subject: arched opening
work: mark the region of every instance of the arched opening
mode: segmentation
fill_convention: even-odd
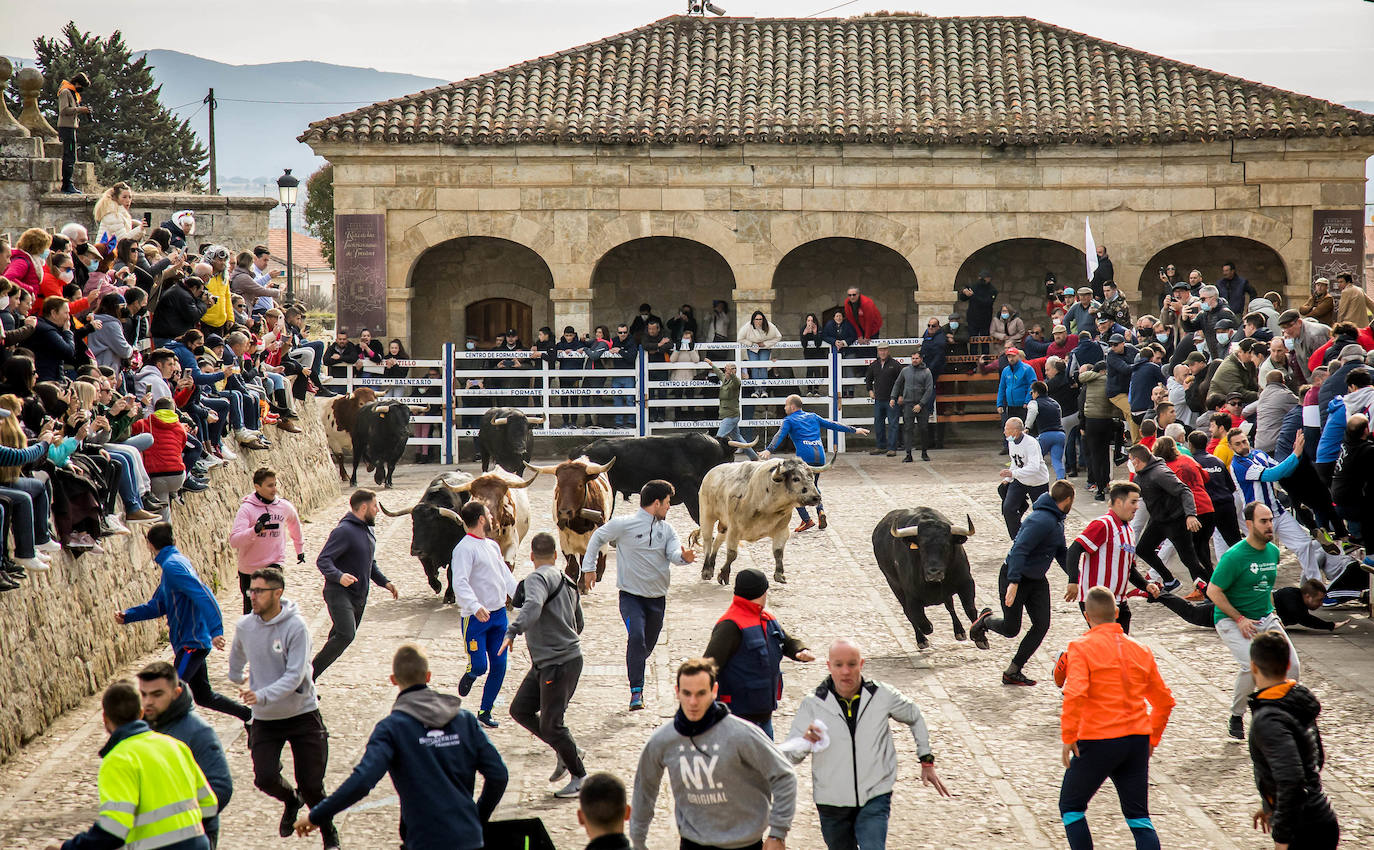
[[[509,329],[516,330],[520,339],[527,342],[533,340],[532,313],[530,305],[508,298],[489,298],[468,305],[465,309],[465,335],[475,335],[479,346],[493,345],[497,336],[506,334]]]
[[[522,335],[522,342],[532,342],[532,331],[551,322],[550,290],[554,287],[552,274],[545,262],[532,248],[501,238],[473,236],[447,240],[427,250],[416,263],[410,279],[414,295],[411,305],[411,351],[415,357],[428,358],[438,356],[445,341],[463,342],[466,334],[475,334],[489,345],[495,334],[513,325]],[[497,329],[502,317],[517,319]],[[472,322],[493,322],[492,327],[476,326]],[[468,308],[485,303],[491,305],[475,311]]]
[[[604,324],[613,329],[616,323],[632,321],[642,303],[651,304],[652,312],[666,322],[672,319],[683,305],[691,305],[699,326],[703,325],[715,299],[730,302],[735,285],[734,276],[726,260],[712,248],[686,238],[655,236],[635,239],[612,248],[597,263],[592,276],[594,295],[591,313],[593,324]],[[593,330],[580,328],[579,332]]]
[[[1047,275],[1054,274],[1058,289],[1086,283],[1086,257],[1083,251],[1059,241],[1037,238],[1017,238],[998,242],[979,248],[965,260],[955,277],[955,291],[971,287],[981,275],[987,274],[998,291],[997,307],[1006,304],[1021,315],[1029,327],[1035,321],[1045,321],[1046,290],[1045,286]],[[966,303],[955,307],[961,314],[967,310]]]
[[[773,287],[776,293],[773,321],[777,322],[786,339],[797,339],[806,313],[815,311],[824,323],[826,312],[842,303],[848,288],[855,287],[873,300],[883,317],[882,336],[893,338],[919,335],[921,330],[914,300],[917,278],[909,262],[897,251],[875,242],[849,237],[828,237],[800,245],[784,256],[773,274]]]
[[[1277,252],[1263,243],[1245,237],[1214,236],[1190,239],[1171,245],[1159,251],[1146,263],[1139,280],[1142,308],[1157,314],[1165,286],[1160,278],[1160,271],[1171,265],[1175,266],[1178,279],[1186,281],[1194,268],[1200,272],[1204,283],[1216,283],[1222,276],[1222,264],[1229,262],[1236,264],[1236,274],[1252,284],[1258,296],[1270,290],[1282,294],[1288,282],[1286,266]]]

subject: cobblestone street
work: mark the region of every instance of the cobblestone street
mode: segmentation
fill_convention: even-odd
[[[830,528],[793,537],[785,554],[789,584],[771,589],[768,606],[790,632],[805,638],[820,660],[808,666],[784,661],[785,693],[777,724],[781,741],[799,698],[823,678],[825,646],[836,636],[855,636],[868,654],[866,675],[890,682],[918,701],[926,715],[940,772],[955,797],[943,800],[919,783],[915,747],[909,735],[897,735],[902,777],[894,794],[890,846],[897,848],[1037,848],[1063,845],[1057,802],[1062,770],[1058,737],[1059,694],[1050,677],[1053,658],[1084,626],[1075,604],[1062,601],[1063,574],[1051,568],[1055,623],[1026,673],[1042,682],[1034,688],[1004,688],[998,678],[1015,645],[993,634],[988,653],[954,639],[945,612],[932,608],[932,647],[918,653],[914,634],[878,571],[869,539],[876,520],[895,507],[933,506],[957,521],[970,513],[978,530],[968,545],[981,605],[995,605],[996,573],[1008,545],[996,497],[998,458],[989,444],[936,452],[937,462],[908,464],[855,452],[843,456],[823,478]],[[1188,626],[1164,609],[1136,600],[1133,634],[1152,648],[1179,704],[1152,765],[1152,814],[1165,848],[1271,848],[1249,821],[1258,804],[1246,746],[1226,737],[1226,716],[1236,668],[1214,632]],[[402,641],[415,640],[429,652],[437,688],[454,693],[464,666],[458,611],[430,592],[417,561],[409,555],[410,519],[378,517],[378,562],[403,594],[397,602],[375,586],[358,639],[320,682],[321,707],[333,744],[326,788],[335,789],[357,761],[373,723],[388,712],[396,691],[387,679],[392,651]],[[604,583],[586,598],[585,673],[567,718],[592,770],[611,770],[630,782],[641,745],[674,711],[671,670],[678,661],[703,651],[712,626],[729,603],[729,590],[699,581],[697,564],[675,568],[665,627],[646,682],[647,711],[630,714],[611,563]],[[1342,824],[1345,847],[1374,846],[1374,741],[1367,722],[1374,705],[1374,630],[1364,615],[1341,610],[1323,616],[1357,619],[1334,637],[1293,630],[1305,681],[1323,703],[1321,726],[1327,748],[1326,785]],[[0,770],[0,848],[40,848],[90,826],[96,806],[97,751],[106,739],[94,696],[62,718]],[[508,718],[505,707],[529,660],[518,643],[496,715],[503,723],[491,736],[510,768],[511,783],[496,817],[542,816],[560,849],[584,846],[572,801],[554,800],[546,780],[553,753]],[[222,822],[221,847],[241,850],[318,845],[318,838],[282,840],[275,835],[280,806],[254,789],[242,727],[223,715],[205,714],[222,736],[235,778],[235,793]],[[307,565],[289,568],[287,596],[300,604],[319,648],[329,628],[314,557],[347,503],[345,489],[306,526]],[[337,820],[346,848],[394,848],[398,808],[390,783]],[[1108,786],[1088,811],[1100,847],[1129,847],[1130,839]],[[787,846],[812,850],[823,847],[810,794],[809,762],[799,770],[798,814]],[[412,504],[438,468],[406,466],[382,500],[391,509]],[[667,790],[660,795],[651,846],[677,848]],[[549,529],[551,486],[546,478],[531,486],[532,531]],[[767,541],[745,547],[735,569],[756,565],[772,575]],[[1068,525],[1073,534],[1102,509],[1082,490]],[[228,694],[226,653],[211,655],[211,682]],[[230,634],[240,606],[232,587],[218,594]],[[669,517],[684,541],[693,527],[686,511],[676,507]],[[1286,555],[1280,580],[1296,582],[1297,565]],[[529,570],[527,539],[516,574]],[[111,610],[144,600],[111,599]],[[231,516],[212,518],[228,533]]]

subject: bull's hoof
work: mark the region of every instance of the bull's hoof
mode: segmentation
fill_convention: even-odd
[[[786,584],[786,578],[783,571],[780,569],[776,569],[773,575],[773,581],[779,584]]]
[[[956,641],[966,641],[968,638],[967,634],[962,630],[960,631],[956,631],[954,634]]]
[[[451,589],[446,591],[443,598],[443,604],[456,604],[456,598],[454,593]]]
[[[717,579],[718,583],[723,586],[729,584],[731,571],[729,567],[723,567],[719,572]]]
[[[706,581],[710,581],[713,577],[713,568],[710,566],[704,566],[701,571],[701,580]]]
[[[443,588],[442,583],[436,578],[429,578],[428,583],[434,593],[439,593]]]
[[[917,635],[917,641],[918,649],[925,650],[930,648],[930,641],[922,634],[918,632]]]
[[[974,643],[977,648],[981,650],[986,650],[990,649],[990,645],[986,637],[979,639],[974,639]]]

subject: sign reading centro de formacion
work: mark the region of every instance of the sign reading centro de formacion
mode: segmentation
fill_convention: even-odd
[[[385,335],[386,260],[385,216],[380,214],[338,214],[335,223],[337,328],[355,338],[362,329],[370,329],[375,337]]]
[[[1364,244],[1364,230],[1361,210],[1314,210],[1311,243],[1312,280],[1323,277],[1330,281],[1334,292],[1336,275],[1342,273],[1352,274],[1355,285],[1364,287],[1366,283],[1363,272]]]

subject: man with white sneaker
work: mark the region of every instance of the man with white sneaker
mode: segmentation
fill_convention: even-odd
[[[26,570],[45,571],[50,569],[50,556],[62,550],[49,534],[50,505],[45,485],[36,479],[18,475],[13,481],[0,485],[0,511],[12,526],[15,545],[13,567],[0,570],[0,592],[17,589],[19,579],[26,578]],[[56,437],[46,429],[34,443],[22,449],[0,445],[0,467],[18,468],[41,460]],[[0,408],[0,428],[5,428],[13,413],[7,409]]]

